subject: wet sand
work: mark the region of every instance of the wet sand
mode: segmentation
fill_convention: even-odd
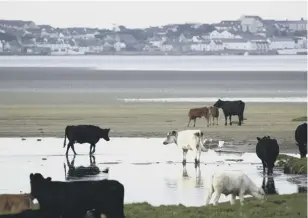
[[[0,107],[0,137],[59,137],[63,138],[66,125],[87,124],[91,124],[98,125],[104,128],[111,128],[111,137],[164,137],[166,133],[171,130],[182,130],[187,129],[188,118],[187,113],[190,108],[202,106],[205,104],[195,103],[125,103],[121,102],[106,104],[87,104],[88,98],[83,98],[80,103],[72,105],[68,105],[71,100],[69,94],[53,93],[51,98],[47,94],[40,96],[46,99],[57,99],[58,104],[51,105],[45,104],[40,104],[40,98],[36,99],[35,95],[29,95],[27,99],[23,98],[23,103],[2,105]],[[250,152],[255,151],[256,136],[263,137],[261,136],[270,135],[278,140],[282,152],[298,152],[294,139],[294,133],[295,129],[301,122],[294,122],[292,119],[306,115],[307,111],[306,103],[246,103],[246,107],[244,117],[247,118],[242,126],[234,125],[225,127],[222,112],[220,109],[219,125],[207,127],[204,119],[197,119],[196,128],[203,130],[207,138],[219,139],[229,141],[233,141],[235,147],[243,151]],[[5,97],[9,99],[13,93],[5,95],[3,92],[1,98]],[[237,121],[237,117],[233,117],[233,121]],[[61,104],[62,100],[68,104]],[[206,105],[212,105],[208,102]]]

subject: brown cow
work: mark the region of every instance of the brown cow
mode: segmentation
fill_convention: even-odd
[[[187,127],[189,127],[191,120],[194,120],[194,128],[196,123],[196,118],[199,118],[204,117],[206,119],[207,123],[207,127],[209,127],[209,117],[210,119],[209,109],[207,107],[203,107],[201,108],[194,108],[190,109],[188,114],[189,120]]]
[[[20,213],[23,211],[31,209],[35,209],[35,206],[33,202],[33,197],[29,194],[1,194],[0,197],[0,215],[9,214],[13,214]]]
[[[218,125],[219,112],[219,108],[212,106],[209,107],[210,114],[210,118],[212,118],[212,123],[213,121],[212,125],[215,125],[214,121],[215,117],[217,122],[216,124]]]

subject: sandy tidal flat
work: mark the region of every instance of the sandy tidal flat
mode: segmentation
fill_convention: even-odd
[[[41,105],[37,104],[21,105],[4,105],[0,106],[0,137],[64,137],[64,130],[66,125],[89,124],[99,125],[103,128],[111,128],[110,137],[164,137],[167,132],[171,130],[182,130],[187,129],[188,117],[187,115],[190,108],[213,104],[215,102],[203,104],[197,103],[130,103],[103,105],[87,105],[83,104],[77,105]],[[231,126],[225,126],[222,110],[220,110],[219,125],[207,127],[204,119],[197,119],[196,128],[203,130],[207,138],[219,139],[233,142],[244,151],[255,151],[256,136],[261,137],[267,135],[276,138],[280,144],[281,151],[288,152],[297,152],[297,148],[294,140],[294,133],[295,129],[301,122],[295,122],[291,119],[307,115],[307,108],[305,103],[246,103],[246,107],[244,117],[247,118],[242,126],[234,124]],[[237,122],[237,117],[233,116],[232,119]]]

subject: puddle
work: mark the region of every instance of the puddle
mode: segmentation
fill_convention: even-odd
[[[89,144],[76,144],[75,149],[78,154],[73,161],[73,155],[68,156],[68,161],[64,155],[63,139],[51,138],[44,138],[39,142],[34,138],[27,138],[23,140],[19,138],[0,138],[0,145],[1,152],[0,159],[0,170],[7,173],[1,180],[0,193],[12,193],[29,192],[30,188],[29,179],[29,173],[39,172],[46,176],[50,176],[54,180],[80,180],[115,179],[123,183],[125,187],[125,202],[128,203],[145,201],[153,205],[182,204],[188,206],[199,206],[204,205],[205,189],[207,179],[213,172],[223,170],[242,170],[259,186],[267,183],[266,191],[270,193],[287,194],[307,191],[307,180],[305,176],[297,175],[284,175],[281,169],[275,168],[273,180],[271,178],[263,180],[261,162],[254,153],[228,152],[217,152],[210,150],[201,154],[201,166],[196,170],[193,163],[195,158],[188,152],[187,159],[187,165],[184,169],[182,165],[182,152],[174,145],[164,146],[162,143],[163,139],[133,138],[114,138],[108,143],[102,140],[97,144],[95,158],[91,165],[89,154]],[[229,201],[229,197],[222,195],[219,202]],[[109,173],[102,172],[109,167]]]

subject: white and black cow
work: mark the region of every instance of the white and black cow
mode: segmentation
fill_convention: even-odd
[[[200,130],[184,130],[182,131],[172,131],[167,133],[167,136],[163,143],[165,145],[169,144],[174,143],[181,149],[183,150],[183,163],[185,166],[186,162],[186,157],[188,150],[190,150],[195,153],[195,165],[200,164],[201,148],[202,148],[204,139],[203,140],[204,133]]]
[[[209,204],[213,193],[214,195],[213,205],[217,205],[219,199],[221,194],[227,195],[231,194],[232,196],[230,201],[231,205],[235,203],[236,196],[238,196],[240,200],[241,205],[243,205],[244,195],[251,195],[259,199],[263,199],[265,195],[264,191],[261,187],[257,187],[256,185],[247,175],[240,171],[225,171],[223,172],[217,172],[212,175],[209,180],[207,185],[208,191],[205,202],[205,206]]]

